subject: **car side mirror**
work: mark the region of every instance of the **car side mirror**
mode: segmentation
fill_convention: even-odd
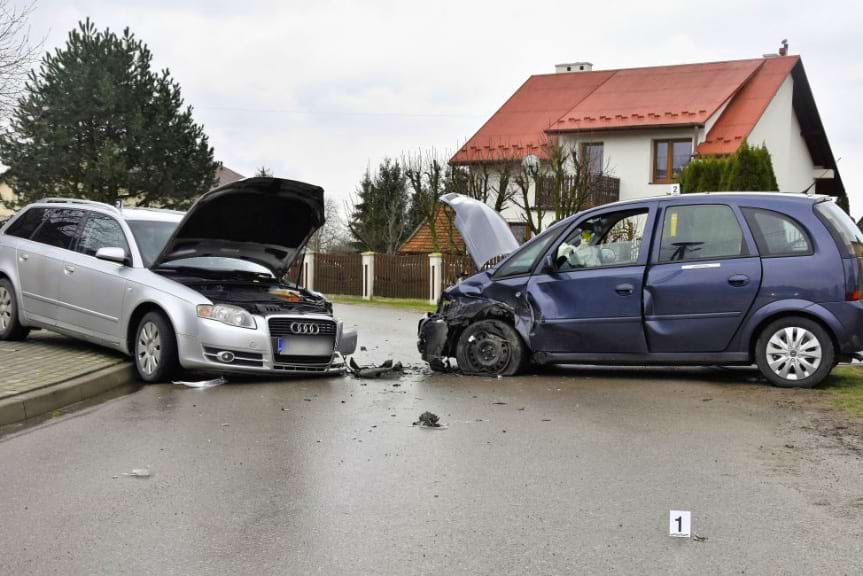
[[[129,261],[125,249],[118,247],[104,247],[97,250],[95,257],[98,259],[116,263],[123,265],[128,265]]]
[[[554,273],[558,271],[558,267],[553,254],[551,252],[545,256],[543,260],[542,271],[544,273]]]

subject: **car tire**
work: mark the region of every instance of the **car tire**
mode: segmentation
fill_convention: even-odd
[[[756,362],[763,376],[775,386],[789,388],[810,388],[818,385],[828,376],[835,364],[835,352],[833,343],[829,334],[820,324],[810,319],[798,316],[791,316],[774,321],[762,330],[756,344]]]
[[[527,357],[525,347],[519,335],[511,325],[499,320],[488,319],[479,321],[468,326],[461,334],[457,344],[456,357],[459,368],[465,373],[510,376],[515,375],[525,367]]]
[[[31,329],[21,325],[16,294],[11,282],[3,277],[0,281],[0,341],[5,340],[10,341],[23,340],[28,334]]]
[[[134,359],[136,370],[140,379],[145,382],[152,383],[169,381],[176,373],[179,367],[176,337],[171,324],[163,313],[157,312],[149,312],[143,316],[138,325],[133,346]]]

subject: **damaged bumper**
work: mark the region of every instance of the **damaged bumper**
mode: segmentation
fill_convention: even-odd
[[[356,350],[357,332],[344,329],[342,323],[326,315],[306,315],[302,316],[276,316],[264,317],[256,316],[257,329],[242,329],[206,320],[199,321],[196,335],[176,334],[180,363],[184,368],[219,373],[273,374],[296,373],[337,373],[345,370],[343,358]]]

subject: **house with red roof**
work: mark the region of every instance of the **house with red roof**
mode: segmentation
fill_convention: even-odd
[[[690,159],[702,155],[724,155],[734,153],[745,140],[752,146],[765,145],[771,155],[779,189],[786,192],[812,191],[838,196],[846,194],[800,56],[788,55],[785,45],[779,54],[744,60],[598,71],[588,62],[557,65],[555,73],[530,76],[485,124],[449,160],[457,166],[522,160],[529,155],[537,156],[541,167],[549,139],[557,139],[561,145],[576,147],[590,157],[591,168],[601,172],[605,181],[603,202],[666,194]],[[520,209],[512,205],[504,211],[504,218],[513,223],[524,221]]]

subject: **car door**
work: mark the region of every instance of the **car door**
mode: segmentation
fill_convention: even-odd
[[[83,215],[81,210],[65,208],[34,208],[33,210],[44,210],[41,221],[28,240],[22,243],[17,250],[19,275],[24,314],[41,324],[56,325],[59,313],[59,284],[65,259],[74,243]]]
[[[129,248],[125,233],[119,221],[105,214],[88,211],[74,252],[69,254],[63,268],[60,281],[60,296],[61,308],[58,320],[58,326],[70,331],[78,332],[106,342],[117,343],[124,337],[120,328],[120,321],[127,283],[126,278],[129,268],[121,264],[98,259],[94,256],[100,248],[122,248],[129,256]]]
[[[531,344],[534,351],[577,354],[643,354],[647,349],[642,323],[641,296],[651,230],[656,208],[654,202],[644,202],[592,213],[579,220],[553,248],[546,265],[531,278],[527,293],[537,314]]]
[[[750,234],[738,209],[730,204],[718,202],[709,204],[665,205],[661,216],[660,241],[655,244],[644,290],[645,329],[650,352],[665,353],[721,352],[725,350],[752,304],[759,290],[762,274],[761,263]]]

